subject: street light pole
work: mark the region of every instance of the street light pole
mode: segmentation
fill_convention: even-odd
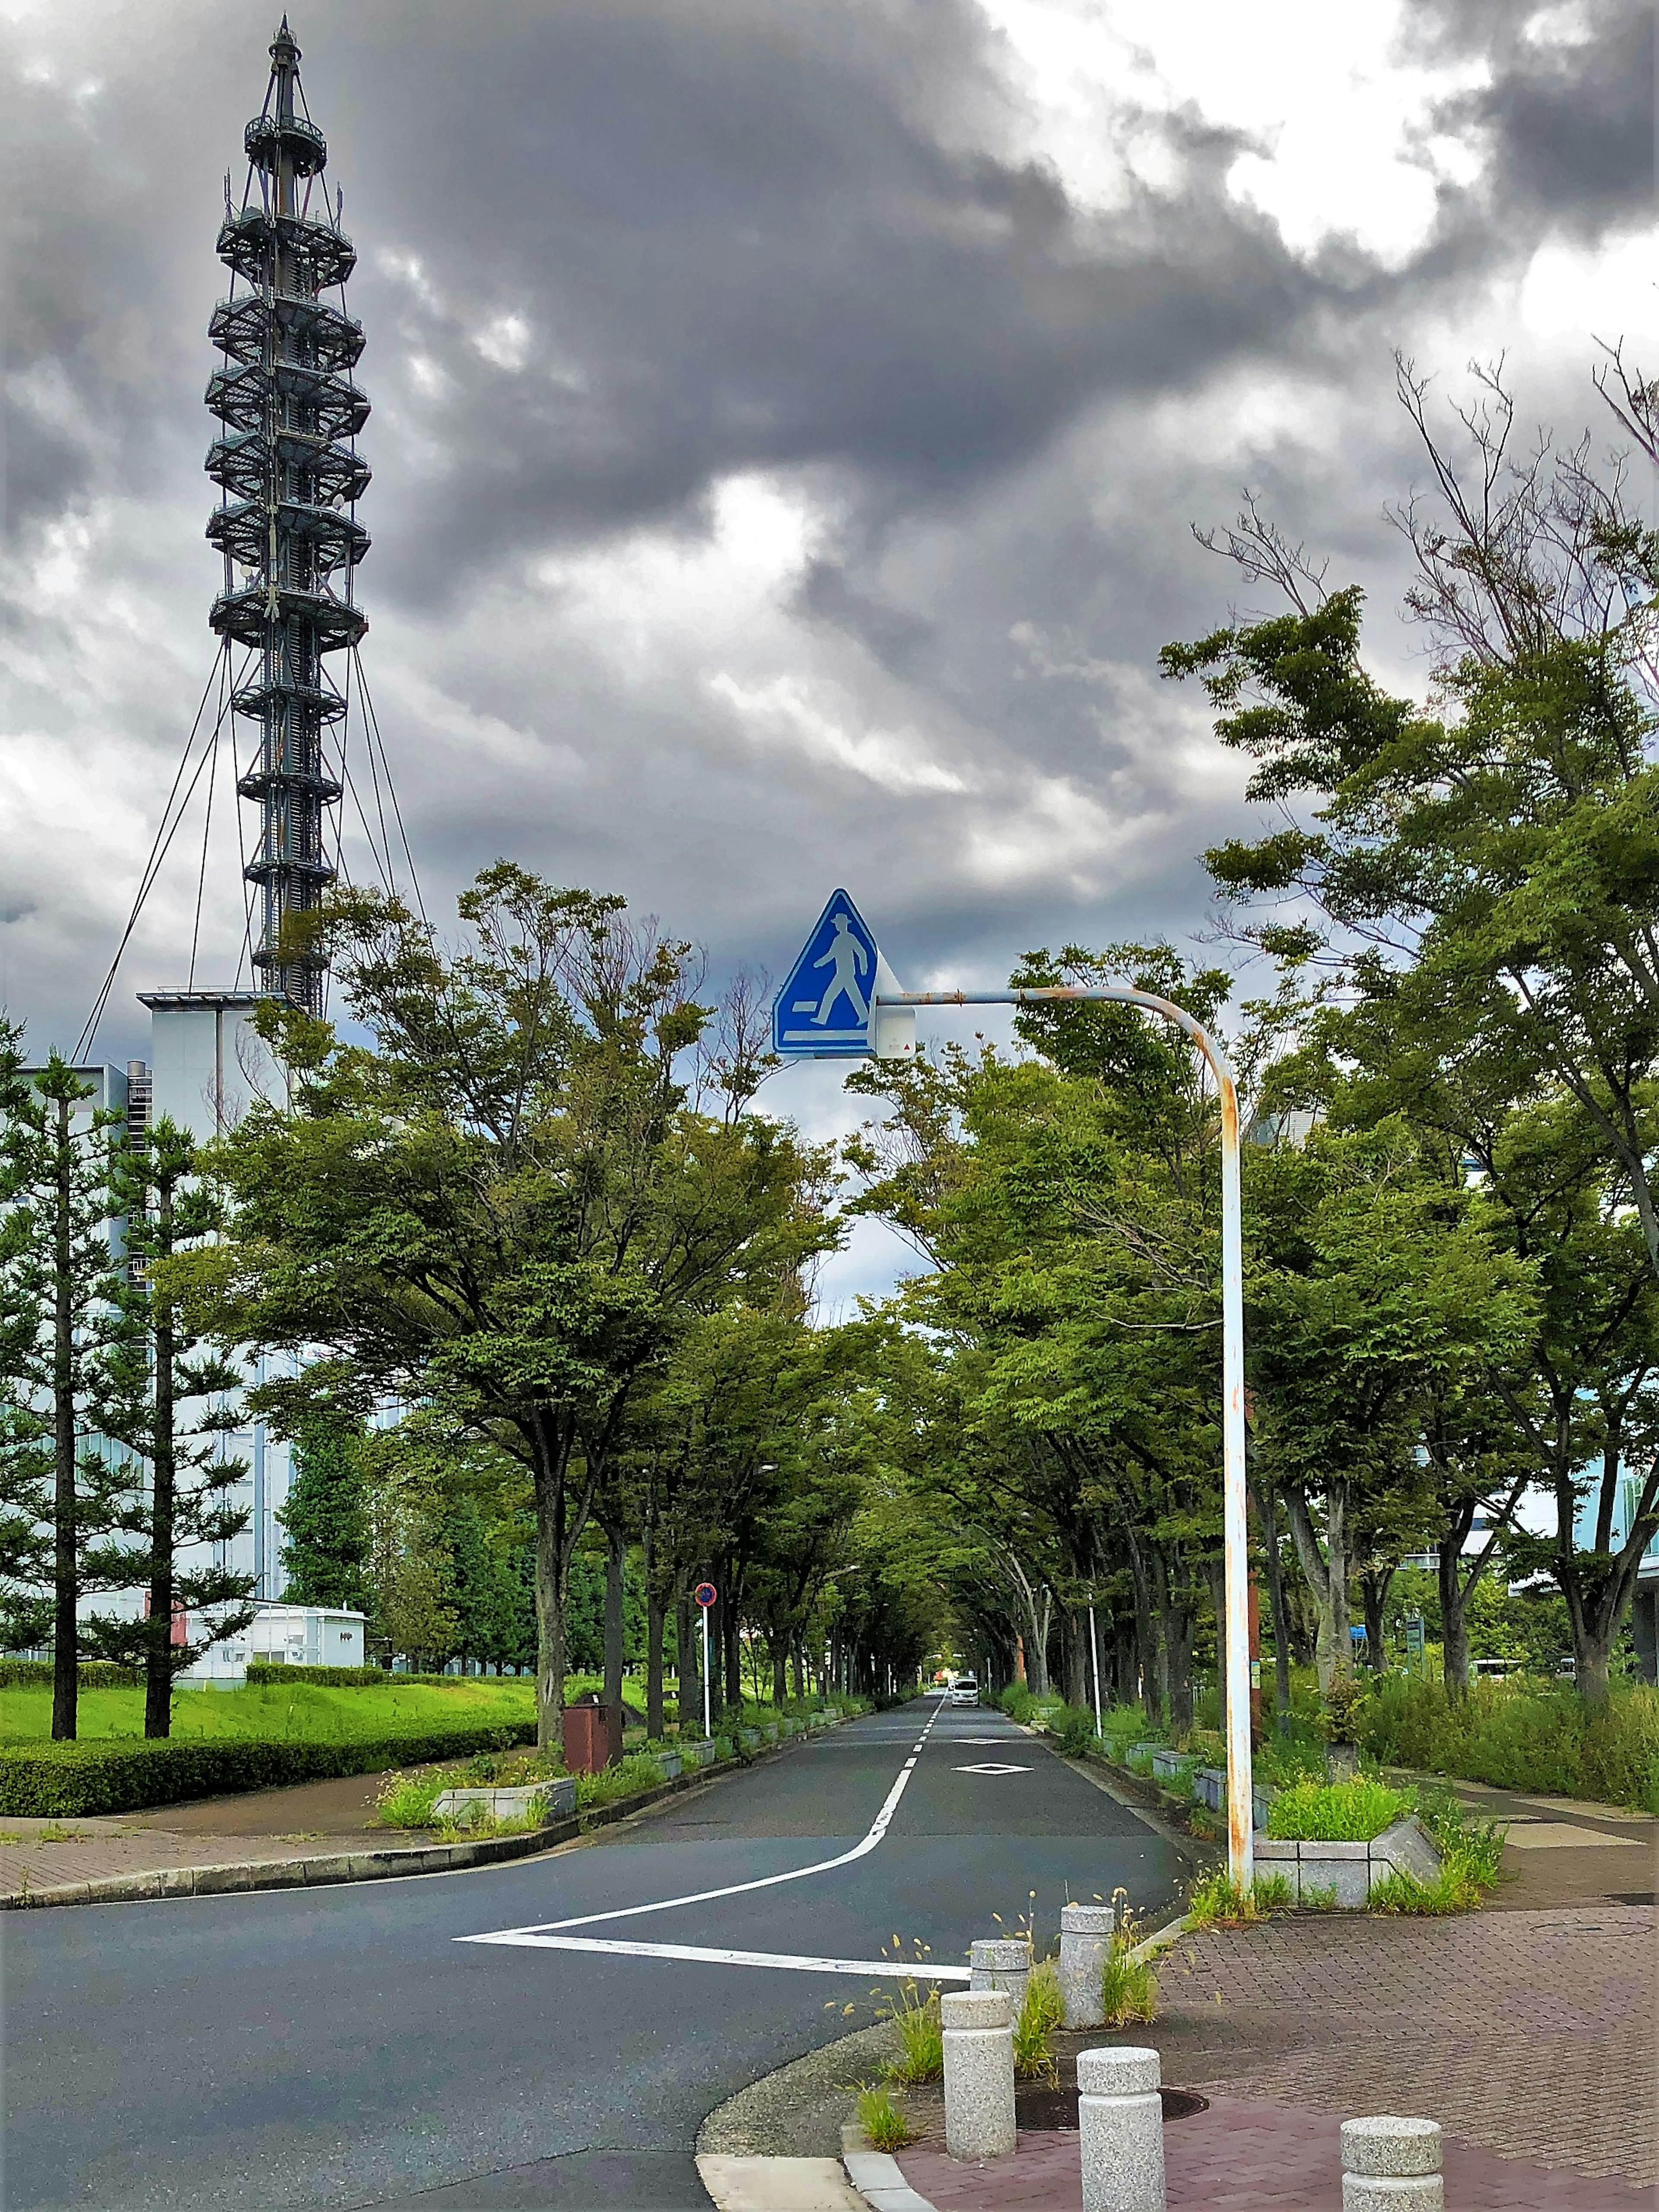
[[[879,1009],[942,1006],[1036,1005],[1103,1001],[1131,1005],[1173,1023],[1191,1038],[1216,1077],[1221,1112],[1221,1155],[1225,1719],[1228,1784],[1229,1870],[1233,1881],[1248,1888],[1254,1880],[1252,1758],[1250,1724],[1242,1273],[1242,1210],[1239,1115],[1235,1078],[1224,1048],[1194,1016],[1166,998],[1126,985],[1045,987],[996,992],[882,993],[870,1000],[871,1030],[878,1031]]]

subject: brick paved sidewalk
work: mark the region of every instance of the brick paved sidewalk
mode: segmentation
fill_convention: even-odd
[[[1340,2200],[1340,2121],[1277,2105],[1217,2097],[1207,2112],[1170,2125],[1165,2131],[1166,2177],[1170,2212],[1338,2212]],[[919,2148],[900,2153],[898,2163],[912,2189],[942,2212],[1082,2212],[1079,2136],[1060,2131],[1023,2136],[1014,2157],[993,2161],[959,2163],[938,2148]],[[1454,2140],[1447,2144],[1444,2163],[1446,2202],[1454,2212],[1650,2212],[1651,2191],[1627,2183],[1589,2178],[1505,2159]]]
[[[52,1821],[0,1815],[0,1896],[12,1897],[69,1884],[164,1869],[295,1859],[318,1856],[320,1846],[313,1837],[240,1834],[230,1837],[136,1829],[118,1820],[105,1818]],[[386,1844],[401,1840],[386,1834]]]
[[[1206,2168],[1203,2196],[1175,2197],[1176,2166],[1213,2139],[1244,2152],[1245,2136],[1202,2114],[1167,2129],[1173,2203],[1322,2209],[1337,2202],[1337,2164],[1310,2177],[1306,2163],[1345,2117],[1394,2111],[1440,2120],[1469,2185],[1455,2204],[1570,2207],[1585,2212],[1651,2201],[1656,2177],[1653,1996],[1659,1914],[1650,1906],[1605,1905],[1420,1920],[1297,1915],[1253,1929],[1182,1936],[1160,1962],[1161,2013],[1152,2027],[1065,2039],[1066,2051],[1081,2043],[1153,2043],[1160,2051],[1165,2082],[1200,2090],[1254,2132],[1243,2196],[1217,2196],[1218,2172]],[[1031,2135],[1000,2168],[998,2191],[1020,2187],[1028,2158],[1041,2158],[1045,2171],[1037,2195],[939,2195],[958,2166],[943,2156],[937,2093],[906,2100],[931,2134],[900,2162],[919,2161],[912,2185],[942,2209],[1079,2203],[1079,2197],[1041,2193],[1061,2186],[1048,2139]],[[1272,2114],[1291,2112],[1279,2146]]]

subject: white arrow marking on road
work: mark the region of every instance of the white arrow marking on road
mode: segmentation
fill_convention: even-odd
[[[917,1960],[862,1960],[611,1939],[586,1938],[533,1932],[507,1932],[457,1939],[477,1943],[665,1959],[678,1961],[868,1977],[969,1983],[969,1968],[937,1966]]]
[[[1032,1770],[1022,1765],[994,1763],[988,1763],[958,1765],[954,1771],[965,1773],[993,1776],[1026,1772]]]
[[[611,1922],[619,1918],[641,1916],[687,1905],[715,1900],[813,1876],[855,1862],[875,1850],[882,1840],[915,1767],[919,1755],[943,1707],[943,1700],[920,1735],[911,1757],[906,1761],[866,1836],[854,1848],[829,1860],[770,1876],[664,1900],[484,1935],[452,1939],[459,1942],[503,1942],[513,1938]]]

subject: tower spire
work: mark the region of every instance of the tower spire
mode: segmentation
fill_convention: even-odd
[[[231,702],[235,714],[258,733],[238,792],[260,807],[260,839],[245,874],[260,890],[260,933],[252,959],[269,991],[313,1012],[320,1010],[325,957],[284,927],[316,908],[336,873],[326,823],[341,795],[325,740],[347,704],[325,670],[325,656],[356,647],[368,624],[354,601],[355,569],[370,542],[354,511],[370,475],[354,442],[370,410],[351,374],[363,348],[362,328],[344,312],[343,287],[356,259],[322,182],[326,141],[307,114],[297,71],[301,54],[284,16],[270,48],[271,68],[264,107],[244,131],[249,171],[240,208],[227,210],[216,250],[232,273],[230,295],[214,309],[208,334],[224,358],[208,385],[207,405],[223,427],[205,463],[222,496],[206,532],[225,557],[224,585],[210,617],[214,632],[247,651]],[[322,297],[337,288],[342,305]]]

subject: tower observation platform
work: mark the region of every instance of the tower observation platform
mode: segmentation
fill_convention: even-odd
[[[215,307],[208,333],[224,359],[207,386],[206,404],[225,428],[209,450],[205,468],[222,495],[206,533],[224,558],[224,585],[210,611],[213,631],[246,655],[231,697],[232,712],[251,728],[237,790],[260,808],[259,840],[245,873],[259,892],[258,939],[252,957],[264,991],[319,1012],[326,956],[293,926],[317,907],[337,872],[338,842],[331,815],[343,791],[328,738],[347,711],[347,698],[328,673],[327,656],[355,647],[368,625],[355,601],[355,572],[370,542],[354,510],[370,476],[354,444],[370,409],[352,376],[364,344],[362,326],[344,311],[343,288],[356,259],[325,179],[327,142],[307,112],[298,70],[301,55],[284,19],[270,50],[271,68],[264,107],[244,131],[248,174],[240,210],[228,203],[216,250],[231,272],[231,295]]]

